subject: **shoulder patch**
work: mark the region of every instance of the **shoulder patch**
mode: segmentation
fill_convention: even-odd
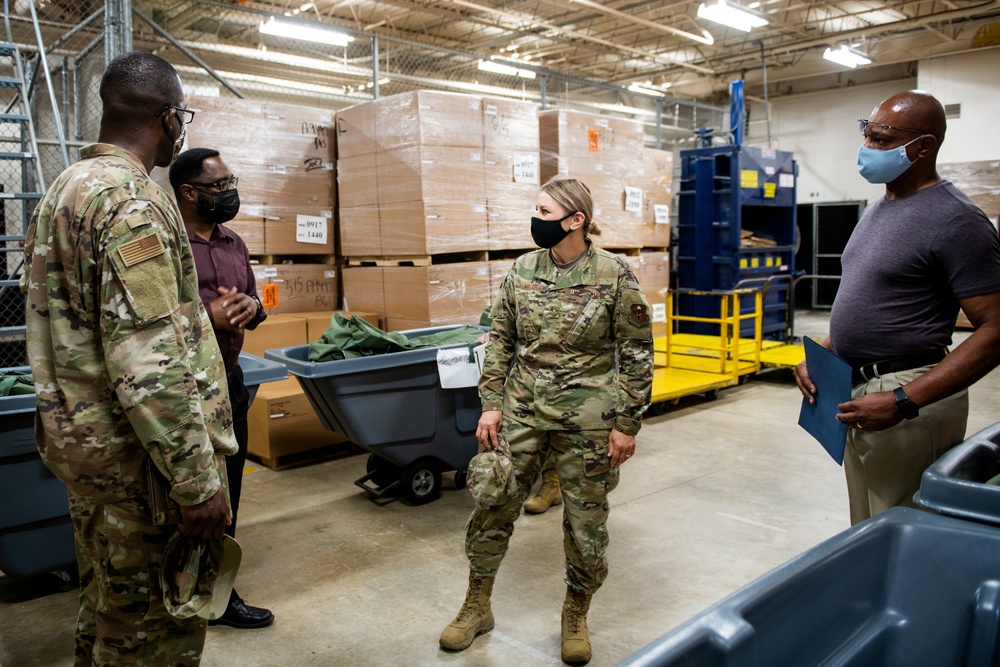
[[[649,317],[648,313],[648,309],[645,304],[632,303],[630,307],[629,318],[632,323],[633,324],[638,327],[644,326],[648,321]]]
[[[162,242],[158,233],[155,232],[124,244],[118,249],[120,255],[123,262],[126,267],[130,267],[136,264],[161,255],[165,252]]]

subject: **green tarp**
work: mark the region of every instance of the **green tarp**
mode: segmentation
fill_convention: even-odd
[[[34,394],[34,386],[31,374],[4,370],[0,370],[0,397],[12,395],[19,395]]]
[[[337,312],[331,319],[331,325],[319,340],[310,344],[308,359],[313,362],[323,362],[377,355],[410,350],[443,346],[464,343],[474,343],[485,333],[475,326],[461,326],[442,332],[409,338],[398,332],[385,332],[357,317],[349,319]]]

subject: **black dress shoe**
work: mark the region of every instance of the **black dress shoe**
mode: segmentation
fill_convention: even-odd
[[[274,620],[274,614],[269,610],[247,605],[233,590],[227,609],[220,618],[208,621],[209,626],[218,625],[225,625],[240,629],[254,629],[266,627],[272,624]]]

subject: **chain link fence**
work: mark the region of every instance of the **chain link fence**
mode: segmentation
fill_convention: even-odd
[[[724,109],[689,101],[639,93],[620,86],[551,71],[524,61],[493,61],[481,70],[482,58],[475,54],[337,26],[350,39],[341,47],[262,33],[259,26],[275,15],[251,3],[239,4],[198,0],[132,0],[132,48],[156,52],[178,68],[187,95],[237,97],[338,110],[382,96],[422,89],[505,97],[536,102],[543,108],[563,108],[643,121],[648,145],[669,150],[694,146],[694,131],[701,127],[725,128]],[[9,0],[10,40],[18,46],[35,78],[31,106],[45,186],[67,166],[58,132],[61,124],[69,162],[77,159],[78,147],[97,140],[101,111],[98,89],[106,60],[105,40],[107,16],[122,22],[103,0],[34,0],[55,102],[49,102],[48,87],[38,57],[38,46],[27,0]],[[22,264],[21,241],[34,202],[4,198],[0,235],[6,240],[0,281],[19,278]],[[0,288],[0,330],[24,325],[24,302],[17,288]],[[22,335],[0,338],[0,367],[26,364]],[[0,184],[7,193],[23,186],[20,175],[8,168],[0,173]],[[321,26],[316,20],[297,27]]]

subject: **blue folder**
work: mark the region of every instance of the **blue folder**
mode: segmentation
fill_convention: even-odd
[[[851,367],[843,360],[813,340],[805,337],[804,342],[807,369],[810,377],[817,390],[815,404],[811,404],[807,398],[803,396],[798,424],[818,440],[838,465],[843,465],[844,454],[848,428],[848,424],[837,420],[836,415],[840,412],[837,406],[851,399]]]

